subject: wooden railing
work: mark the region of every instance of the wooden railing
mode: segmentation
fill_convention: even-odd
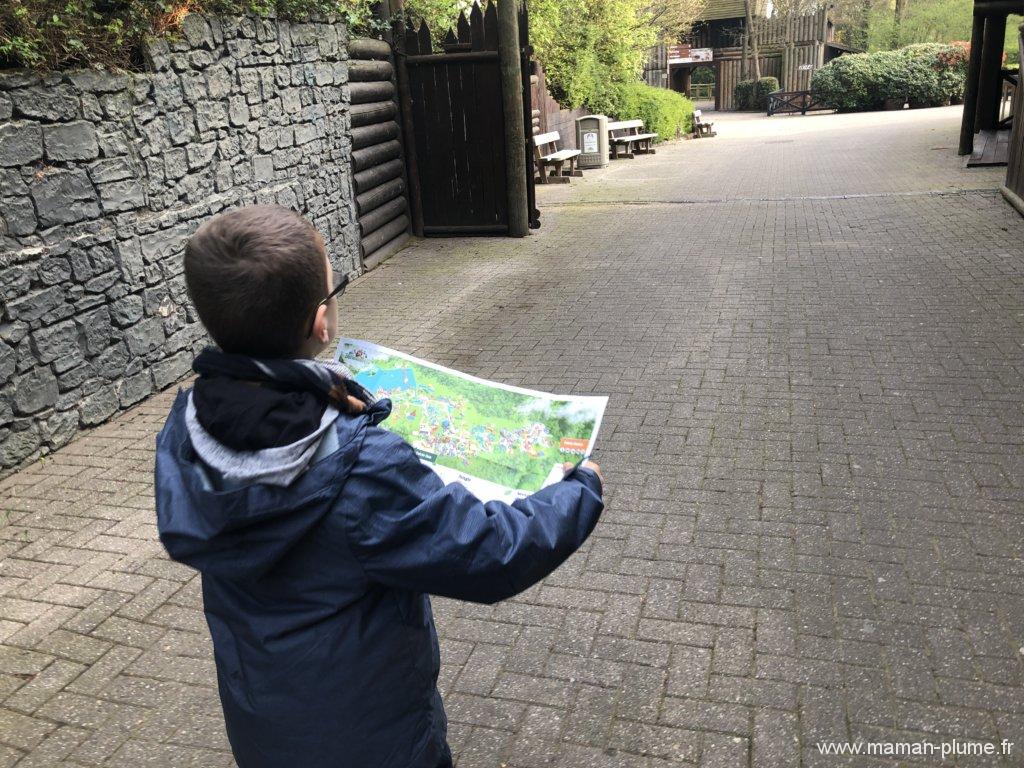
[[[771,116],[778,113],[799,113],[805,116],[808,111],[821,110],[828,110],[832,108],[817,100],[810,91],[780,91],[769,93],[767,115]]]
[[[714,87],[714,83],[697,83],[690,86],[689,98],[694,101],[699,100],[704,101],[714,99],[713,91]]]
[[[1008,128],[1013,124],[1014,104],[1019,78],[1019,70],[1002,70],[1001,74],[1002,88],[1000,96],[999,119],[999,128]]]

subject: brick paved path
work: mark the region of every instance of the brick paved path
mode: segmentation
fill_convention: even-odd
[[[949,765],[1022,765],[1024,741],[1024,223],[994,191],[999,172],[962,170],[950,153],[959,126],[955,109],[867,116],[722,120],[712,142],[684,142],[544,193],[544,228],[526,241],[471,239],[420,242],[353,285],[343,301],[343,330],[512,384],[612,396],[598,455],[609,480],[608,509],[589,544],[545,583],[493,608],[435,601],[444,662],[441,680],[460,766],[525,768],[896,765],[885,759],[819,757],[817,740],[1013,740],[1015,756],[950,760]],[[0,766],[229,766],[197,577],[163,558],[152,519],[152,443],[172,396],[166,392],[0,484],[0,502],[8,517],[0,542]]]

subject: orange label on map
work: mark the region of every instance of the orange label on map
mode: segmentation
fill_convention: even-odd
[[[589,444],[589,440],[582,438],[561,438],[559,444],[560,450],[570,452],[574,452],[582,454],[586,452]]]

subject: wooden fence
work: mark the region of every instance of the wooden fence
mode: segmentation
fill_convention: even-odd
[[[1024,97],[1018,92],[1014,102],[1014,111],[1012,119],[1012,133],[1011,131],[1006,183],[1002,190],[1006,199],[1024,216]],[[1024,50],[1024,34],[1020,40],[1020,50]]]

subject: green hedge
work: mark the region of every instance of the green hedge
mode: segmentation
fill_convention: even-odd
[[[587,105],[593,112],[609,115],[619,120],[642,119],[646,130],[658,134],[660,141],[674,138],[679,134],[689,134],[692,125],[693,103],[678,92],[638,82],[612,86],[604,90]]]
[[[779,80],[774,77],[763,77],[757,80],[744,80],[737,83],[734,89],[734,100],[736,109],[741,110],[766,111],[768,104],[768,97],[771,92],[779,90]]]
[[[900,103],[908,102],[911,107],[939,106],[962,99],[969,51],[967,45],[962,43],[943,44],[928,43],[911,45],[894,51],[843,55],[815,72],[812,81],[812,90],[818,99],[840,111],[867,111],[883,109],[888,101]]]
[[[299,19],[314,15],[340,16],[351,28],[369,30],[376,25],[371,12],[372,0],[0,0],[0,68],[21,67],[48,69],[98,65],[119,68],[132,68],[139,64],[141,47],[147,37],[161,35],[173,35],[181,19],[189,13],[278,15],[284,18]]]

